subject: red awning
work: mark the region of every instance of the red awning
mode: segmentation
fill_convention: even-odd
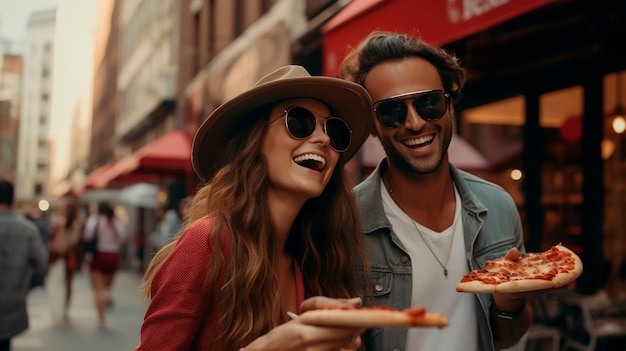
[[[322,27],[323,39],[323,75],[336,76],[338,68],[346,53],[373,30],[379,30],[415,34],[433,45],[442,45],[465,37],[552,2],[555,0],[502,0],[496,1],[462,0],[431,1],[427,0],[354,0]]]
[[[160,176],[172,175],[183,176],[191,172],[191,139],[185,132],[177,130],[169,132],[138,150],[134,153],[117,161],[110,162],[96,169],[87,176],[84,186],[75,192],[80,193],[85,189],[98,189],[128,185],[130,183],[155,181]]]
[[[191,139],[184,131],[176,130],[167,133],[156,140],[143,147],[130,156],[128,163],[129,171],[135,173],[179,174],[183,174],[191,172],[192,168],[191,161]]]
[[[131,155],[118,161],[112,161],[92,171],[87,177],[83,185],[72,190],[72,193],[78,195],[84,191],[90,189],[96,189],[111,188],[126,185],[129,183],[138,182],[148,182],[156,180],[156,175],[144,174],[134,174],[129,171],[135,163],[131,158]]]
[[[95,189],[104,187],[106,184],[106,173],[111,171],[109,170],[114,167],[116,162],[110,162],[106,164],[99,167],[94,170],[87,176],[85,181],[83,185],[74,192],[79,194],[86,189]]]

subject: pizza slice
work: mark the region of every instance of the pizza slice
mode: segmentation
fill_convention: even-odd
[[[579,257],[572,251],[559,243],[548,250],[543,252],[522,254],[517,262],[503,257],[486,261],[484,269],[477,269],[466,274],[456,286],[457,292],[484,293],[505,293],[526,292],[561,287],[573,282],[582,274],[583,264]]]
[[[448,326],[448,320],[445,314],[439,313],[429,313],[423,308],[409,308],[402,310],[392,309],[382,306],[369,306],[371,307],[353,308],[348,308],[332,307],[308,311],[301,314],[298,318],[302,323],[321,326],[356,327],[370,328],[377,327],[435,327],[442,328]]]

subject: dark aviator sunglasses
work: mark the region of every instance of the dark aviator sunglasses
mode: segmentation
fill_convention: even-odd
[[[397,95],[377,101],[373,103],[373,108],[379,121],[384,128],[397,128],[405,123],[408,113],[408,108],[405,102],[410,100],[415,110],[421,118],[427,121],[434,121],[439,119],[444,116],[448,108],[450,94],[446,93],[442,90],[427,90],[411,92]]]
[[[317,117],[309,110],[303,107],[297,106],[292,106],[284,110],[285,114],[285,124],[288,131],[291,136],[296,139],[304,139],[309,137],[314,133],[317,123]],[[346,151],[350,145],[352,132],[348,124],[340,118],[331,116],[324,119],[323,124],[323,129],[330,139],[330,144],[331,148],[340,153]]]

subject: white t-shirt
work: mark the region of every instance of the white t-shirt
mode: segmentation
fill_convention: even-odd
[[[97,246],[97,250],[103,252],[120,252],[121,249],[126,239],[127,234],[122,223],[116,218],[114,218],[111,223],[104,215],[91,215],[88,219],[86,223],[83,236],[85,240],[90,240],[97,233],[98,236]],[[97,227],[97,232],[96,231],[96,225]]]
[[[460,196],[455,187],[456,207],[453,225],[441,232],[436,232],[425,227],[414,221],[396,205],[383,184],[381,192],[385,213],[398,237],[411,259],[413,275],[411,306],[416,307],[425,307],[428,312],[438,312],[446,314],[450,322],[449,326],[443,329],[433,328],[408,328],[406,351],[454,350],[478,351],[478,340],[476,316],[476,304],[474,294],[456,292],[455,286],[469,270],[465,257],[465,253]],[[448,272],[447,278],[444,274],[444,270],[432,254],[437,256]],[[424,244],[425,239],[433,252]],[[416,227],[421,232],[422,236],[417,232]]]

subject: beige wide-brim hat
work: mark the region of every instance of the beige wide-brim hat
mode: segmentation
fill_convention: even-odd
[[[232,153],[222,152],[227,140],[231,138],[236,134],[238,125],[250,118],[261,117],[253,112],[261,107],[284,100],[298,98],[310,98],[318,100],[326,104],[330,109],[333,115],[346,121],[352,131],[350,147],[340,155],[339,164],[342,165],[351,159],[368,137],[373,125],[373,114],[371,98],[365,89],[358,84],[341,79],[321,76],[311,76],[303,67],[295,65],[289,65],[280,68],[262,78],[249,89],[218,107],[210,115],[200,126],[194,138],[192,150],[192,165],[199,178],[206,181],[210,180],[217,171],[231,161],[224,156]]]

